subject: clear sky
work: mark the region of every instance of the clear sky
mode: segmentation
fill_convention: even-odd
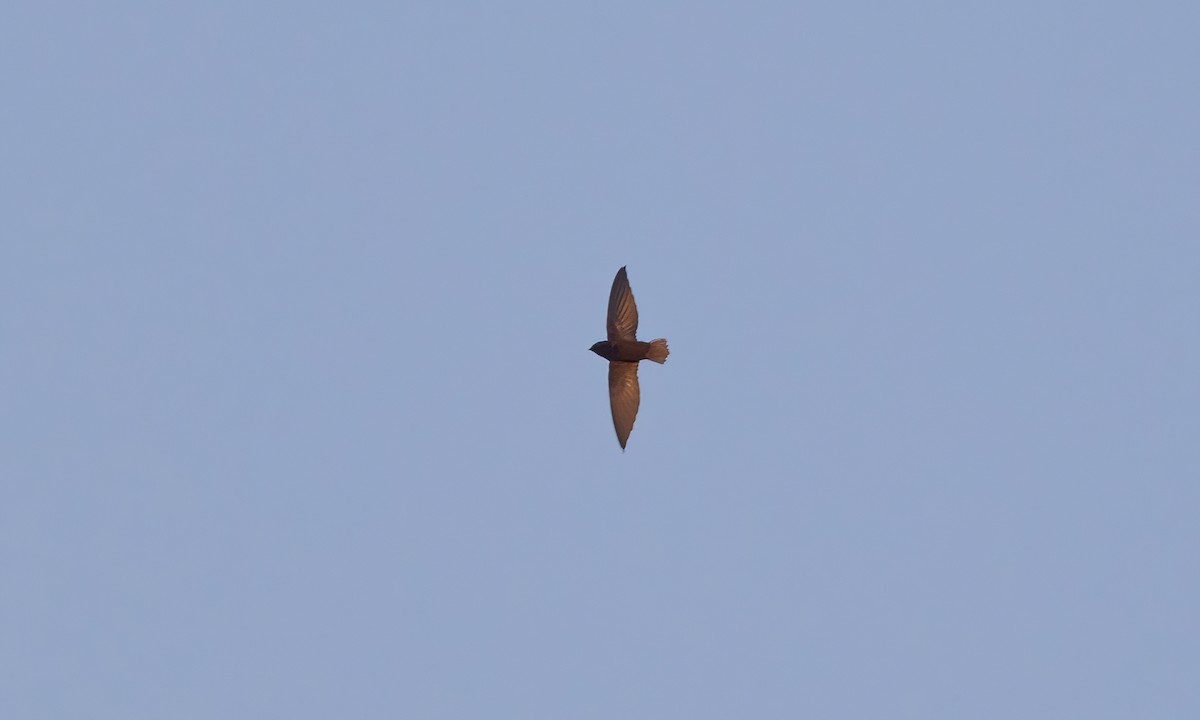
[[[7,718],[1200,718],[1200,5],[1194,2],[814,3],[18,3],[0,10],[0,716]],[[642,409],[624,454],[609,419],[605,363],[586,349],[602,337],[609,285],[626,264],[646,338],[668,337],[670,361],[641,367]]]

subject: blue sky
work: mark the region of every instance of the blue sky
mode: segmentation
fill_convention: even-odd
[[[16,718],[247,717],[571,718],[844,717],[932,718],[1195,717],[1200,711],[1199,426],[1200,190],[1200,10],[1192,3],[817,4],[783,3],[167,4],[17,3],[0,12],[4,112],[0,117],[0,389],[0,716]],[[605,363],[586,349],[602,337],[608,287],[624,264],[639,304],[642,336],[670,339],[670,361],[642,368],[642,410],[624,454],[608,418]]]

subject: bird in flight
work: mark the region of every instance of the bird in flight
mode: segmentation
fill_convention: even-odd
[[[626,268],[622,266],[615,276],[610,294],[607,315],[607,340],[596,342],[589,350],[609,361],[608,385],[613,423],[620,446],[624,450],[639,408],[640,392],[637,374],[639,361],[645,358],[660,364],[665,363],[669,353],[667,341],[661,338],[646,342],[637,341],[638,312],[626,273]]]

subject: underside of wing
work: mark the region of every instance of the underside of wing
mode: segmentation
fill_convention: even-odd
[[[615,342],[621,340],[631,340],[635,338],[638,322],[638,314],[634,298],[627,277],[626,268],[622,267],[616,275],[611,289],[607,317],[607,332],[609,342]]]
[[[638,363],[611,361],[609,368],[609,388],[611,409],[614,427],[620,446],[624,449],[636,418],[640,402],[640,392],[637,374]]]

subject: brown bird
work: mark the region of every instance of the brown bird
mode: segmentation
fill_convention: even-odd
[[[610,361],[608,382],[613,425],[623,451],[640,407],[640,392],[637,374],[638,362],[644,358],[661,364],[665,362],[669,354],[667,341],[661,338],[642,343],[636,339],[638,314],[635,302],[627,277],[626,268],[622,267],[616,274],[610,294],[607,316],[607,340],[594,343],[591,351]]]

